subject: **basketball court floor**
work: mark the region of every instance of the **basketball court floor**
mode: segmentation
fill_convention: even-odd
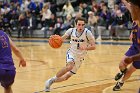
[[[52,85],[52,88],[50,93],[138,93],[138,89],[140,88],[140,71],[138,70],[134,73],[133,74],[130,79],[126,82],[125,83],[121,91],[116,92],[112,91],[112,87],[114,86],[116,82],[114,79],[114,77],[119,70],[118,67],[120,61],[124,55],[124,54],[129,47],[131,43],[128,41],[103,41],[99,42],[96,42],[96,50],[90,51],[88,51],[88,53],[82,65],[78,71],[77,74],[72,77],[68,80],[60,83],[56,83]],[[28,38],[29,39],[19,39],[13,38],[13,40],[18,47],[19,47],[27,62],[27,67],[23,68],[22,67],[18,67],[18,61],[17,57],[13,54],[13,56],[15,63],[17,73],[16,75],[15,82],[13,85],[13,93],[46,93],[42,90],[44,90],[45,81],[51,77],[55,75],[58,70],[65,66],[65,57],[66,51],[69,47],[69,43],[67,42],[64,43],[61,48],[57,49],[54,49],[50,47],[47,41],[47,39],[35,39],[37,38],[32,39]],[[0,93],[3,93],[3,89],[4,88],[0,87]]]

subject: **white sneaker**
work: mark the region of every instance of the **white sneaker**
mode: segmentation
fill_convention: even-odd
[[[45,83],[45,92],[50,92],[50,87],[54,82],[54,78],[50,78],[52,79],[48,79]]]
[[[40,30],[44,31],[45,29],[45,27],[44,27]]]

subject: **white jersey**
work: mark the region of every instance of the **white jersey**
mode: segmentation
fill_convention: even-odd
[[[77,28],[71,28],[67,30],[65,34],[65,35],[70,36],[71,40],[70,41],[71,44],[69,50],[67,52],[66,61],[67,63],[71,62],[75,62],[75,64],[73,68],[70,72],[73,74],[75,74],[80,67],[82,63],[82,62],[84,59],[86,52],[86,50],[80,50],[79,47],[82,46],[88,46],[91,39],[93,43],[93,41],[94,37],[91,32],[92,31],[89,31],[86,27],[82,33],[78,33],[76,29]]]
[[[70,36],[71,40],[70,41],[71,45],[69,51],[73,53],[74,54],[78,55],[82,55],[86,54],[86,50],[79,50],[79,46],[88,46],[89,45],[89,41],[91,38],[95,38],[94,37],[91,32],[91,31],[86,28],[84,30],[78,37],[76,28],[71,28],[67,30],[65,34]]]

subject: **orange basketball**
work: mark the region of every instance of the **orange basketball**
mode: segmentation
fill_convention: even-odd
[[[53,48],[57,48],[61,47],[62,43],[63,42],[61,37],[58,35],[52,35],[49,39],[49,45]]]

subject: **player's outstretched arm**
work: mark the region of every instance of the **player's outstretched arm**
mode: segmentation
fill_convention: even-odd
[[[80,46],[80,49],[83,50],[95,50],[96,49],[95,44],[95,38],[93,36],[89,41],[89,45],[87,46]]]
[[[19,59],[20,60],[19,67],[21,64],[23,68],[24,67],[26,66],[26,62],[22,55],[20,51],[13,42],[9,37],[9,39],[11,48],[14,53]]]
[[[62,36],[62,39],[63,41],[67,39],[66,38],[69,36],[65,34]]]

